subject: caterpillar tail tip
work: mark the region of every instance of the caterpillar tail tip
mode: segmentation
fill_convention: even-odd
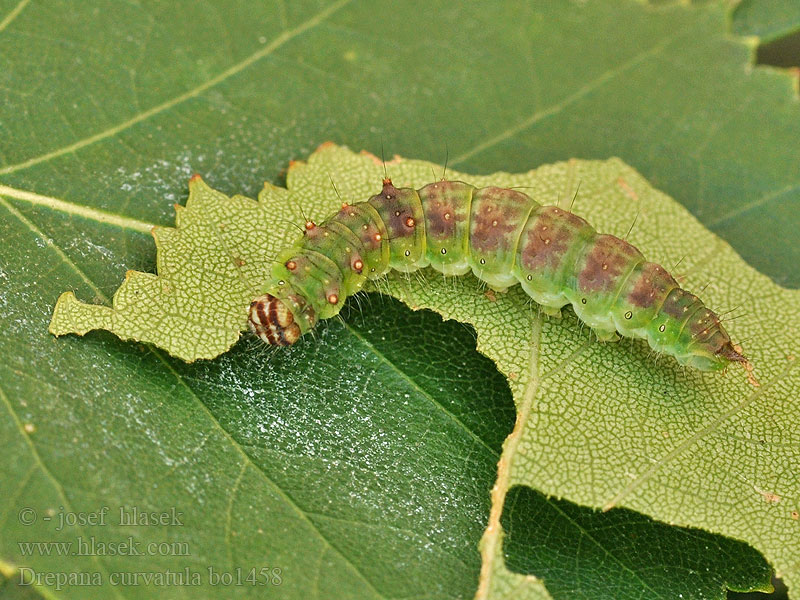
[[[718,354],[724,358],[732,362],[746,363],[749,364],[748,359],[744,356],[742,348],[739,346],[735,346],[729,342],[724,345]]]
[[[747,357],[743,354],[743,350],[741,346],[735,345],[729,342],[723,347],[719,353],[719,355],[733,363],[740,363],[747,373],[748,382],[754,387],[760,387],[760,384],[753,374],[754,368],[752,364]]]

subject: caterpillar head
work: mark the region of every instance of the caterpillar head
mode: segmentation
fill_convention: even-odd
[[[268,293],[254,300],[250,304],[248,321],[250,330],[265,342],[271,345],[282,346],[291,345],[298,341],[302,334],[301,329],[287,303]]]

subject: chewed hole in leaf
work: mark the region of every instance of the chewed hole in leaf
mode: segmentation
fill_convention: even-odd
[[[785,68],[800,68],[800,30],[767,42],[760,44],[757,50],[757,64],[770,65]]]
[[[337,550],[330,550],[332,565],[339,551],[384,597],[431,596],[472,598],[480,569],[479,543],[489,511],[489,492],[495,480],[502,442],[514,426],[515,410],[508,385],[492,361],[476,352],[474,331],[460,323],[444,320],[430,310],[413,311],[393,298],[376,294],[363,294],[351,300],[342,318],[323,322],[316,335],[278,353],[264,354],[254,339],[243,343],[216,360],[187,364],[174,358],[169,362],[258,469],[292,500],[272,499],[267,517],[274,522],[294,504]],[[317,564],[300,555],[291,565],[293,573],[316,573]],[[302,543],[290,538],[287,543],[301,548],[316,542],[318,534],[311,532]],[[320,578],[333,577],[325,562]],[[348,566],[335,576],[352,577]],[[254,528],[249,522],[240,526],[244,532]],[[225,393],[220,393],[219,382],[225,382]]]

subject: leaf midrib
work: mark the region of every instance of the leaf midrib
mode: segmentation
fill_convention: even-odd
[[[491,494],[491,505],[488,523],[480,544],[482,563],[475,600],[488,600],[492,579],[495,575],[494,562],[498,554],[497,545],[502,539],[502,527],[500,521],[510,483],[516,450],[527,426],[528,417],[541,382],[539,358],[541,339],[542,316],[540,312],[532,320],[529,364],[527,378],[522,397],[517,407],[515,427],[503,443],[503,450],[497,465],[497,478]]]
[[[0,197],[13,198],[17,200],[25,201],[36,206],[42,206],[51,210],[118,227],[138,232],[149,234],[157,224],[90,207],[65,200],[0,184]]]

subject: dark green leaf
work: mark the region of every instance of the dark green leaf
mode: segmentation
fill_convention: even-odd
[[[504,546],[506,565],[513,571],[532,574],[542,579],[554,600],[634,600],[644,598],[651,600],[680,598],[685,600],[724,599],[726,590],[758,589],[771,591],[769,566],[760,554],[744,543],[695,529],[671,527],[625,509],[616,509],[603,513],[580,507],[567,501],[550,498],[527,487],[518,486],[509,490],[502,522],[505,531]]]
[[[800,29],[800,4],[793,0],[742,0],[736,4],[732,14],[732,31],[739,35],[749,35],[758,36],[763,41],[769,41]]]

